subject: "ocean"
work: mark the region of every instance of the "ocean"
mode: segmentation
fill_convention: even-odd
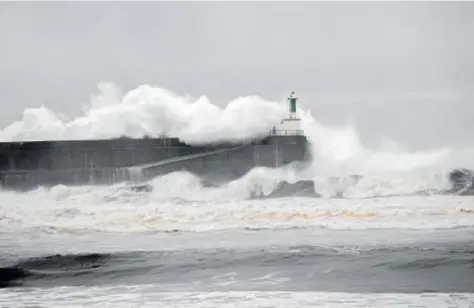
[[[474,307],[474,198],[466,196],[405,196],[358,199],[285,197],[271,200],[193,200],[178,198],[160,200],[151,193],[124,192],[123,188],[63,188],[61,192],[43,189],[28,193],[3,193],[0,208],[1,237],[0,302],[2,307],[77,307],[82,306],[133,307],[308,307],[317,305],[333,307]]]
[[[306,114],[303,128],[314,148],[313,164],[298,177],[287,170],[256,168],[242,178],[219,187],[207,187],[191,174],[178,172],[154,179],[148,183],[150,190],[134,190],[126,185],[69,187],[61,185],[24,192],[0,191],[0,307],[344,307],[474,307],[474,197],[446,193],[448,171],[458,167],[472,168],[472,152],[446,148],[419,152],[404,151],[394,145],[379,149],[369,149],[363,146],[352,128],[331,128],[321,124]],[[205,122],[212,118],[216,123],[215,130],[236,137],[268,129],[263,116],[269,110],[255,98],[241,98],[223,112],[203,98],[189,104],[165,92],[142,87],[111,103],[99,103],[80,118],[65,120],[43,107],[28,110],[21,120],[5,128],[0,134],[2,141],[41,138],[106,137],[116,134],[141,135],[176,123],[170,131],[178,137],[202,139],[212,125]],[[318,197],[301,196],[290,190],[276,198],[250,199],[253,187],[260,186],[267,196],[281,181],[295,182],[303,179],[310,180]],[[269,122],[280,115],[279,107],[273,107]],[[246,109],[260,110],[260,116],[249,117]],[[236,131],[228,119],[240,119]],[[98,125],[104,115],[108,117],[107,125]],[[358,181],[352,181],[354,173],[363,177]],[[151,91],[153,95],[146,99],[138,99]],[[104,95],[101,99],[115,99],[114,95]]]

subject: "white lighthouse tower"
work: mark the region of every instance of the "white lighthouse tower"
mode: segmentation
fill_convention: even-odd
[[[274,129],[274,133],[278,135],[286,135],[288,136],[303,135],[303,132],[301,128],[301,121],[298,117],[296,113],[296,105],[298,98],[293,91],[288,98],[289,106],[289,114],[287,118],[283,119],[278,127]]]

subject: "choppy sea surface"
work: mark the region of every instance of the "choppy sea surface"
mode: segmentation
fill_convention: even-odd
[[[203,198],[205,190],[195,190],[193,194],[165,194],[157,187],[151,192],[139,192],[116,187],[57,187],[25,193],[0,192],[0,282],[0,307],[314,307],[474,307],[474,198],[469,196],[441,195],[420,195],[362,198],[323,198],[287,197],[268,199],[258,199],[219,197],[215,190],[210,198]]]

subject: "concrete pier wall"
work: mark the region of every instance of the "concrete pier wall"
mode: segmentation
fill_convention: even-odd
[[[149,139],[127,139],[96,140],[60,141],[0,143],[0,171],[21,170],[32,170],[43,169],[47,170],[70,169],[114,168],[147,163],[178,156],[189,155],[212,150],[212,147],[193,147],[180,142],[176,139],[161,138]]]
[[[301,136],[276,136],[267,139],[261,143],[244,145],[221,149],[200,154],[187,156],[145,165],[132,167],[134,173],[141,175],[137,179],[144,181],[154,177],[178,170],[186,170],[198,175],[206,181],[217,184],[235,179],[241,177],[253,168],[258,166],[274,168],[283,166],[295,161],[306,161],[310,159],[306,139]]]
[[[306,138],[302,136],[271,136],[257,142],[242,144],[223,144],[211,146],[189,146],[176,139],[127,139],[13,143],[0,143],[0,188],[27,189],[39,186],[50,186],[59,184],[70,185],[107,185],[125,181],[143,181],[167,173],[180,170],[187,170],[209,181],[216,182],[228,181],[240,177],[256,166],[279,167],[294,161],[303,161],[309,159],[309,154]]]

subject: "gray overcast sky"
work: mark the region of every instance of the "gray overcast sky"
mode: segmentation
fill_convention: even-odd
[[[100,81],[111,81],[127,91],[141,84],[154,84],[165,87],[179,94],[206,95],[216,104],[222,105],[232,98],[252,94],[278,100],[294,88],[319,120],[329,124],[343,124],[348,118],[356,123],[365,142],[375,142],[385,134],[412,147],[465,144],[473,140],[474,122],[474,2],[345,2],[220,2],[160,2],[124,3],[100,2],[12,3],[0,2],[0,127],[19,119],[23,109],[44,104],[55,110],[75,114],[96,90]]]

